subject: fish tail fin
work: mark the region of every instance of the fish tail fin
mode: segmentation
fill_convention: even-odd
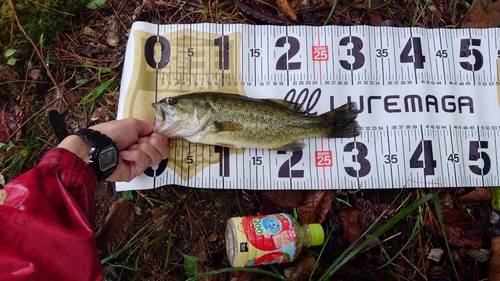
[[[325,137],[330,138],[349,138],[360,135],[360,128],[356,120],[357,114],[357,106],[355,102],[349,102],[331,111],[325,113],[321,115],[324,121],[327,125],[329,129],[325,135]]]

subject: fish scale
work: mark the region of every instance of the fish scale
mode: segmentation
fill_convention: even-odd
[[[313,137],[354,137],[359,135],[359,127],[355,120],[356,116],[356,108],[354,104],[348,104],[319,116],[310,116],[304,115],[298,110],[292,111],[297,105],[286,101],[266,100],[254,99],[238,95],[213,92],[204,92],[187,94],[168,98],[152,105],[157,111],[155,132],[169,137],[182,137],[192,142],[236,148],[257,148],[293,151],[304,148],[304,144],[298,139]],[[183,128],[192,128],[184,131]]]
[[[254,98],[286,100],[301,105],[305,115],[320,115],[348,102],[356,102],[360,135],[354,138],[307,138],[302,140],[306,145],[302,151],[282,151],[259,149],[240,149],[191,143],[182,139],[171,139],[171,157],[130,183],[117,184],[117,190],[152,188],[170,184],[204,188],[282,189],[339,189],[500,186],[500,106],[498,57],[500,46],[500,29],[437,29],[355,26],[264,26],[233,24],[160,25],[136,22],[132,27],[125,57],[117,118],[134,117],[154,121],[154,112],[149,104],[165,98],[192,92],[207,91],[234,93]]]

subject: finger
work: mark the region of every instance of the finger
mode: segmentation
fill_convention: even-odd
[[[150,121],[141,120],[132,118],[128,118],[123,120],[127,120],[127,122],[133,122],[132,126],[133,126],[137,129],[138,135],[139,137],[152,135],[150,134],[153,133],[154,127],[154,123]]]
[[[164,154],[163,149],[159,151],[148,142],[138,144],[136,149],[120,152],[120,157],[124,160],[131,162],[133,162],[135,166],[144,169],[151,166],[159,164],[164,158]]]
[[[139,174],[133,176],[130,166],[131,162],[125,161],[121,159],[119,159],[119,163],[116,168],[114,172],[107,179],[108,181],[115,182],[123,181],[128,182],[134,178]]]
[[[148,143],[152,146],[162,155],[162,159],[168,158],[170,150],[168,146],[168,140],[165,136],[154,133],[153,133],[149,139],[148,138]]]

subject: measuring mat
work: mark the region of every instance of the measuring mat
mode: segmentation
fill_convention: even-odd
[[[170,139],[171,156],[159,165],[146,170],[144,174],[129,183],[116,183],[117,191],[149,189],[171,184],[203,188],[248,189],[335,189],[499,186],[500,152],[500,101],[498,73],[498,59],[500,44],[500,29],[436,29],[352,26],[264,26],[236,24],[216,24],[164,25],[136,22],[131,29],[123,70],[117,119],[131,117],[154,121],[155,112],[150,104],[170,96],[199,91],[219,91],[267,99],[282,99],[302,104],[306,114],[317,115],[331,110],[349,101],[355,101],[359,107],[358,121],[361,127],[361,136],[349,139],[312,138],[302,140],[307,145],[303,150],[290,152],[255,149],[236,149],[190,143],[182,139]]]

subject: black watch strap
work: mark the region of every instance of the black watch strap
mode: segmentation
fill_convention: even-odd
[[[53,131],[57,141],[59,143],[66,137],[68,136],[68,132],[62,119],[61,116],[57,110],[50,110],[48,114],[48,118]]]
[[[118,163],[118,152],[116,144],[107,136],[103,134],[98,131],[90,129],[82,129],[72,134],[79,135],[87,141],[92,145],[92,147],[89,153],[89,164],[96,172],[97,177],[99,181],[102,181],[109,177],[114,171]]]

